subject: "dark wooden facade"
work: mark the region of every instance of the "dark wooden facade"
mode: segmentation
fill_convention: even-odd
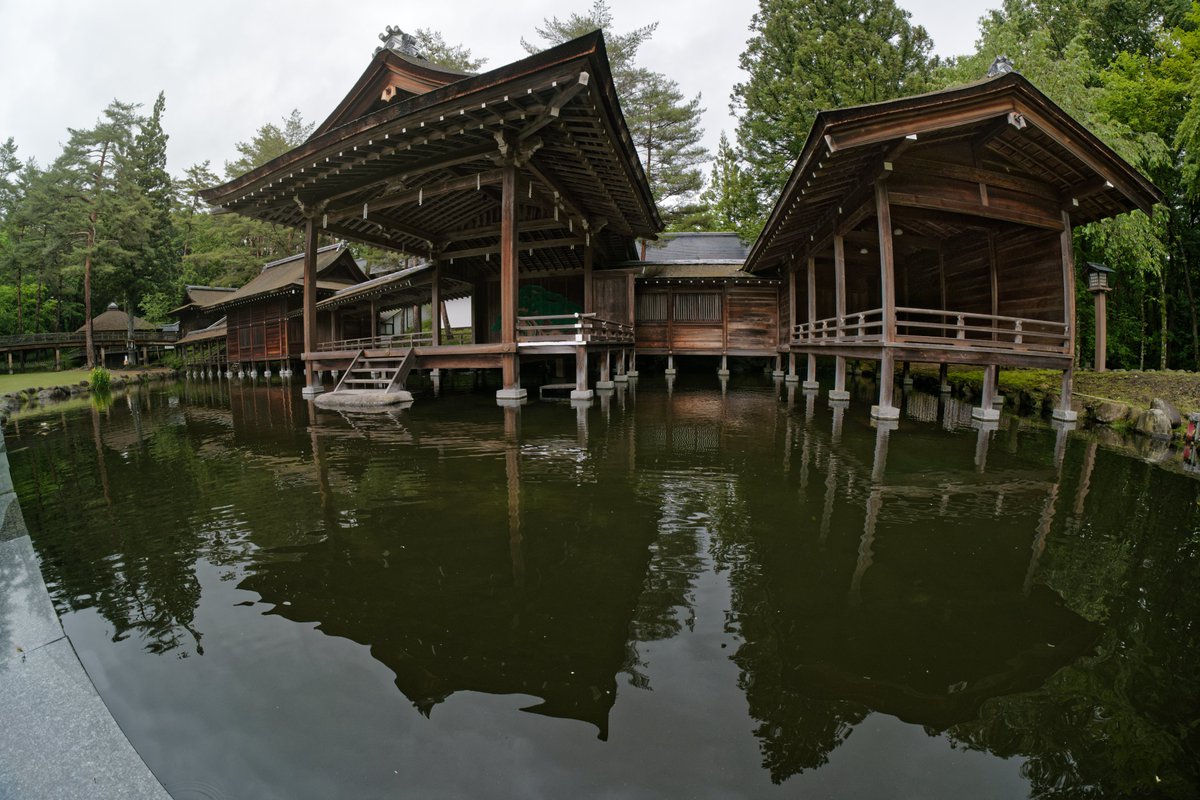
[[[212,315],[225,315],[225,358],[229,364],[249,366],[261,363],[287,362],[300,359],[304,351],[303,308],[303,255],[298,255],[266,264],[258,275],[244,286],[203,310]],[[367,280],[345,245],[331,245],[318,251],[317,288],[319,296],[330,297],[338,290]],[[316,317],[316,331],[321,340],[340,339],[345,333],[331,312],[323,312]],[[357,332],[351,320],[351,333]]]
[[[478,76],[449,75],[394,45],[392,36],[336,110],[307,143],[229,183],[201,193],[212,204],[259,220],[305,228],[306,250],[313,254],[319,232],[428,258],[442,277],[474,287],[477,341],[466,345],[416,347],[419,367],[490,366],[502,369],[502,398],[521,398],[520,363],[569,347],[585,363],[590,349],[628,348],[633,338],[624,326],[598,319],[589,290],[594,265],[624,262],[636,256],[637,237],[654,237],[662,226],[617,99],[602,36],[596,32]],[[395,358],[372,346],[320,352],[315,294],[306,292],[302,302],[308,391],[316,393],[314,370],[348,364],[358,357]],[[558,294],[580,302],[580,315],[555,321],[520,314],[521,288],[546,283]],[[316,287],[315,264],[310,258],[304,268],[304,289]],[[632,279],[626,280],[626,318],[631,321]],[[438,308],[441,281],[430,283],[432,307]]]
[[[808,357],[806,388],[817,388],[816,356],[835,357],[834,399],[845,399],[846,358],[879,360],[880,399],[872,414],[885,420],[899,417],[893,401],[892,376],[896,360],[984,365],[984,391],[975,418],[989,420],[999,417],[992,405],[998,366],[1061,368],[1064,377],[1057,418],[1074,419],[1069,400],[1074,359],[1075,273],[1071,228],[1138,208],[1147,213],[1162,193],[1015,72],[965,87],[819,115],[800,159],[747,262],[748,271],[785,274],[789,333],[784,345],[796,380],[795,355]]]
[[[636,306],[635,334],[638,352],[653,355],[776,356],[780,342],[779,280],[710,278],[706,279],[654,279],[637,281],[635,294]]]

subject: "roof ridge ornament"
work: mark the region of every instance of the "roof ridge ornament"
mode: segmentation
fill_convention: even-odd
[[[376,48],[373,55],[378,55],[382,50],[387,49],[400,54],[418,58],[424,58],[417,50],[417,37],[405,32],[397,26],[388,25],[378,38],[385,43],[380,47]]]
[[[987,78],[994,78],[1015,71],[1015,68],[1007,55],[997,55],[986,74]]]

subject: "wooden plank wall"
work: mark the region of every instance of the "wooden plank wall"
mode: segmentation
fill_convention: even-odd
[[[666,319],[658,320],[638,319],[635,324],[637,347],[641,350],[696,354],[747,353],[772,353],[787,334],[787,307],[786,288],[772,285],[726,285],[684,286],[662,285],[652,287],[639,284],[636,289],[639,300],[652,296],[665,298],[661,303],[639,303],[644,312],[651,307],[665,308]],[[708,322],[695,321],[694,316],[702,310],[711,315],[714,308],[720,309],[715,320]],[[694,318],[687,320],[678,319],[680,315]]]
[[[633,323],[633,309],[629,303],[633,293],[634,274],[622,272],[607,273],[593,272],[592,278],[593,286],[592,294],[594,311],[602,318],[618,322]]]
[[[947,309],[955,311],[991,314],[991,295],[989,242],[987,235],[981,232],[972,232],[948,241],[945,247],[945,275],[947,290]]]
[[[1011,235],[999,234],[996,241],[999,307],[999,315],[1058,321],[1063,319],[1063,296],[1060,233],[1035,229],[1027,229]]]

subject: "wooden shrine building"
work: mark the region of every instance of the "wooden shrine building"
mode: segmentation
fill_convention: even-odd
[[[721,357],[720,374],[728,374],[728,356],[779,358],[779,344],[787,339],[780,310],[780,279],[743,271],[747,248],[734,233],[665,233],[660,241],[649,245],[642,260],[631,265],[634,279],[636,353],[667,357],[667,374],[673,374],[676,355]]]
[[[291,361],[302,358],[304,337],[302,298],[304,294],[304,255],[296,255],[267,263],[255,277],[239,289],[218,294],[215,302],[200,309],[208,319],[218,318],[208,327],[188,332],[179,342],[185,362],[189,361],[188,352],[193,349],[205,353],[204,362],[225,363],[242,370],[277,364],[283,371]],[[316,297],[329,297],[339,290],[365,281],[366,277],[345,245],[336,244],[314,250]],[[354,327],[356,320],[343,321],[331,314],[325,313],[313,318],[321,337],[328,339],[360,335],[361,331]]]
[[[572,353],[577,361],[577,390],[586,392],[588,352],[601,356],[602,378],[607,378],[610,350],[623,354],[632,346],[631,290],[625,297],[626,319],[612,320],[601,316],[592,270],[636,258],[636,238],[654,238],[662,226],[616,96],[602,35],[593,33],[480,75],[465,75],[435,66],[414,52],[411,38],[390,29],[385,42],[347,96],[304,144],[239,178],[200,193],[211,205],[259,220],[304,228],[302,325],[308,394],[320,391],[312,376],[319,365],[376,375],[385,370],[399,376],[399,365],[496,367],[502,370],[501,398],[522,398],[521,360]],[[470,343],[413,342],[394,347],[366,330],[363,341],[343,350],[320,350],[317,310],[317,241],[322,234],[425,257],[433,309],[439,307],[443,292],[469,287],[476,316]],[[578,313],[520,313],[521,297],[551,293],[579,305]]]
[[[748,256],[746,269],[755,274],[783,274],[790,333],[782,348],[789,356],[794,380],[796,354],[808,356],[806,388],[816,388],[816,356],[836,358],[833,399],[845,399],[846,358],[879,360],[880,395],[873,416],[894,419],[893,374],[896,360],[985,366],[985,390],[975,418],[996,419],[992,404],[997,366],[1060,368],[1064,376],[1058,418],[1071,419],[1070,400],[1074,355],[1075,275],[1071,228],[1137,209],[1147,213],[1162,196],[1158,189],[1020,75],[1010,71],[964,87],[819,114],[802,153],[762,233]]]
[[[213,308],[218,305],[237,289],[229,287],[216,287],[189,285],[184,287],[183,301],[180,306],[167,313],[178,320],[180,337],[184,337],[193,332],[209,328],[223,315]]]

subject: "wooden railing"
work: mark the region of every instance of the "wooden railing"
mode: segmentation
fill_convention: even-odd
[[[835,317],[795,325],[793,332],[793,344],[830,343],[852,343],[881,341],[883,337],[883,309],[873,309],[866,311],[850,313],[840,318]]]
[[[992,347],[1001,346],[1007,349],[1034,351],[1069,352],[1071,340],[1069,326],[1062,322],[997,315],[901,307],[897,307],[897,341],[916,343],[945,343],[949,338],[959,347]]]
[[[320,343],[317,349],[323,351],[399,349],[433,346],[433,334],[428,331],[398,333],[351,339],[333,340]],[[472,328],[453,328],[448,332],[442,331],[439,344],[444,345],[457,345],[470,344],[472,340]]]
[[[5,336],[0,337],[0,350],[10,347],[37,345],[51,346],[68,344],[81,345],[85,344],[86,333],[82,332],[51,332]],[[143,330],[134,331],[133,341],[138,344],[172,342],[180,338],[177,331],[165,332],[161,330]],[[128,331],[94,331],[92,341],[96,344],[110,345],[114,343],[125,344],[128,340]]]
[[[517,342],[522,345],[541,345],[566,343],[577,344],[634,344],[634,327],[629,324],[600,318],[594,312],[557,315],[517,317]]]
[[[905,343],[927,343],[969,348],[994,348],[1061,353],[1070,351],[1071,335],[1068,325],[1062,322],[947,310],[897,307],[895,341]],[[884,339],[883,309],[872,309],[868,311],[849,313],[840,318],[836,317],[798,324],[793,329],[792,345],[874,343]]]

